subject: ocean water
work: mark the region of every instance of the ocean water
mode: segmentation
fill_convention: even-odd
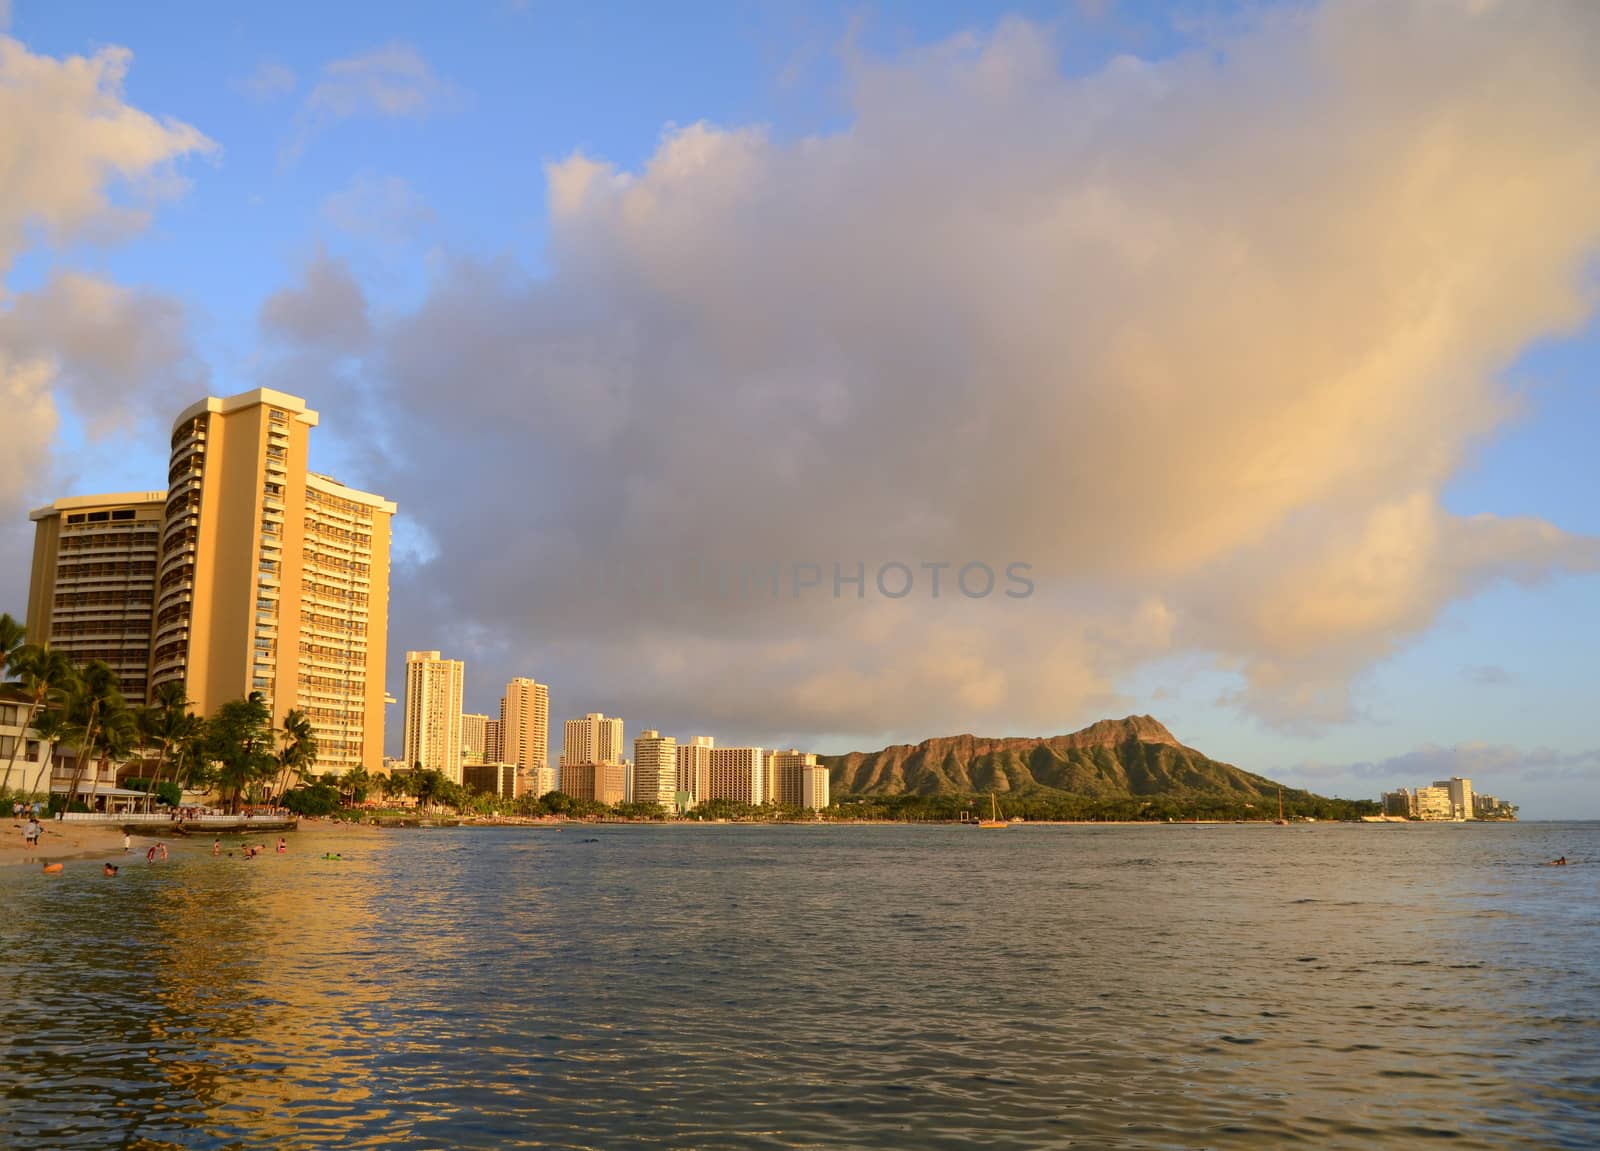
[[[24,1148],[985,1148],[1596,1147],[1600,1132],[1600,824],[1511,826],[1115,827],[627,827],[398,831],[361,839],[341,862],[318,859],[330,838],[302,831],[285,857],[213,859],[200,844],[153,868],[136,859],[114,880],[82,861],[53,878],[19,866],[1,872],[0,1146]],[[1564,853],[1573,867],[1536,866]]]

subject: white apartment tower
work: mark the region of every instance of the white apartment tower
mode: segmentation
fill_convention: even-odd
[[[1434,787],[1447,789],[1452,810],[1451,818],[1457,820],[1469,820],[1475,818],[1472,782],[1464,777],[1452,777],[1448,780],[1434,781]]]
[[[407,651],[406,656],[406,678],[404,760],[409,765],[440,771],[457,784],[462,783],[462,708],[464,689],[464,662],[442,659],[440,651]]]
[[[674,810],[677,787],[677,769],[678,751],[676,738],[661,735],[657,730],[645,730],[634,740],[634,757],[631,798],[634,802],[658,804],[667,811]]]

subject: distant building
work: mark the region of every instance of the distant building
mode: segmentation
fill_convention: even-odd
[[[771,751],[766,758],[767,768],[764,781],[769,801],[781,806],[798,807],[804,806],[805,782],[806,771],[817,766],[817,755],[792,749]]]
[[[1415,790],[1414,799],[1417,817],[1423,820],[1438,821],[1448,821],[1454,818],[1454,810],[1448,786],[1436,785],[1429,787],[1419,787]]]
[[[1449,794],[1452,811],[1451,818],[1459,820],[1471,819],[1475,817],[1471,780],[1460,777],[1451,777],[1448,781],[1435,781],[1434,786],[1445,788]]]
[[[812,764],[803,768],[803,777],[801,806],[809,809],[820,810],[830,805],[830,776],[828,768],[822,765]]]
[[[709,736],[695,736],[690,741],[677,745],[677,796],[681,810],[690,810],[709,797],[711,750],[714,746],[714,738]]]
[[[407,764],[441,772],[458,785],[462,781],[462,704],[464,685],[464,662],[442,659],[439,651],[407,651],[406,656],[406,683],[404,733],[404,757]]]
[[[493,763],[479,764],[467,763],[462,768],[464,785],[468,790],[497,796],[501,798],[513,798],[516,793],[517,779],[517,765],[506,763]]]
[[[486,760],[488,715],[474,713],[462,713],[461,720],[462,757],[463,765],[498,762]]]
[[[1396,791],[1383,793],[1382,798],[1383,814],[1410,818],[1416,814],[1415,800],[1412,794],[1407,790],[1403,788]]]
[[[605,763],[563,764],[561,768],[561,790],[576,799],[611,804],[623,802],[626,794],[625,779],[626,768],[622,763]]]
[[[708,783],[706,799],[721,799],[744,804],[759,805],[765,802],[764,777],[767,761],[764,749],[757,747],[713,747],[708,748]]]
[[[542,795],[556,788],[555,773],[549,769],[549,701],[548,686],[527,677],[517,677],[507,683],[500,707],[499,759],[518,765],[520,794]]]
[[[634,802],[659,804],[664,810],[671,811],[675,809],[675,795],[678,789],[677,778],[678,749],[676,739],[653,730],[645,730],[635,739],[631,797]]]
[[[599,713],[590,713],[580,719],[567,720],[564,726],[564,747],[561,759],[562,765],[607,762],[619,763],[625,758],[624,721],[617,717],[607,717]]]
[[[484,762],[502,762],[505,758],[502,752],[503,746],[501,731],[501,721],[490,717],[485,723],[484,746]],[[505,703],[502,699],[502,710]]]

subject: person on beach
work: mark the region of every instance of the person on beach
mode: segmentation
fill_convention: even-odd
[[[23,828],[24,832],[25,846],[31,848],[37,848],[42,829],[36,819],[30,818]]]
[[[131,853],[131,835],[125,831],[123,838],[124,853],[127,854]]]

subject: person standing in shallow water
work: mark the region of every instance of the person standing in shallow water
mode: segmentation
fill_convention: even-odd
[[[211,851],[212,856],[219,856],[222,851],[222,846],[220,837],[214,839]]]
[[[280,836],[277,843],[276,852],[280,854],[286,853],[287,849],[287,844],[286,839]]]

